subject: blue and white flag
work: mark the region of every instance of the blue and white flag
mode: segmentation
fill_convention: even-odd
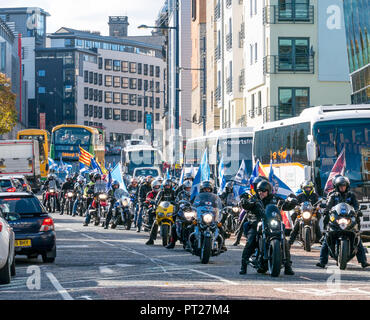
[[[193,181],[191,192],[191,201],[198,195],[200,191],[201,177],[202,175],[201,170],[202,172],[201,167],[199,167],[198,171]]]
[[[233,188],[234,196],[238,202],[240,200],[240,196],[250,189],[249,180],[249,179],[246,168],[245,162],[243,159],[242,162],[238,172],[234,178],[234,184]]]
[[[53,160],[54,159],[48,158],[49,170],[54,169],[54,170],[58,168],[58,164]]]
[[[219,166],[219,175],[218,179],[219,185],[219,189],[218,194],[222,194],[223,190],[224,191],[226,184],[226,180],[224,175],[225,173],[225,168],[223,158],[222,156]]]
[[[91,166],[93,170],[94,173],[95,171],[100,174],[103,175],[103,173],[100,166],[99,165],[94,158],[91,158]]]
[[[290,194],[294,193],[288,186],[275,175],[273,170],[272,163],[271,163],[270,167],[269,180],[272,185],[273,189],[273,193],[280,197],[284,199],[288,198]]]
[[[123,174],[122,170],[121,163],[118,163],[112,171],[110,172],[112,184],[116,179],[120,184],[120,189],[125,190],[123,191],[128,192],[124,181],[123,178]],[[109,175],[108,178],[109,180]]]
[[[259,160],[257,160],[257,162],[253,170],[249,181],[250,185],[252,185],[254,180],[259,176]]]
[[[200,167],[201,173],[201,181],[209,181],[210,179],[210,167],[208,161],[208,155],[207,148],[206,148],[203,155]]]
[[[185,171],[185,167],[183,167],[179,181],[179,185],[181,186],[182,185],[184,181]]]
[[[166,179],[170,179],[169,167],[168,169],[167,167],[166,178]]]

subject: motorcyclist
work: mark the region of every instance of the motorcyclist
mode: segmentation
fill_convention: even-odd
[[[153,177],[149,176],[144,179],[144,181],[140,186],[138,192],[139,212],[136,218],[135,223],[137,227],[137,232],[141,232],[142,221],[142,217],[146,199],[147,194],[151,192],[152,190],[151,184],[152,182],[152,178]]]
[[[336,190],[330,194],[324,213],[324,230],[326,230],[329,222],[330,212],[333,207],[340,203],[346,203],[354,208],[354,209],[357,214],[356,221],[360,230],[360,219],[361,215],[360,208],[358,201],[354,193],[350,191],[350,182],[348,178],[344,176],[337,176],[334,181],[333,185]],[[329,249],[326,236],[325,236],[320,252],[320,261],[315,265],[321,268],[325,268],[326,264],[328,263]],[[370,265],[367,261],[366,252],[361,240],[358,245],[358,250],[356,256],[359,263],[361,263],[362,268],[366,268]]]
[[[61,197],[62,201],[61,206],[61,211],[60,215],[63,215],[64,213],[64,208],[66,200],[65,195],[68,191],[70,191],[74,189],[73,177],[71,175],[67,175],[66,180],[66,182],[62,185],[61,192]]]
[[[314,188],[314,184],[310,181],[306,181],[301,184],[301,188],[302,192],[297,197],[298,204],[300,205],[305,202],[310,202],[312,206],[318,203],[320,198],[318,194],[315,192]],[[292,220],[294,221],[294,225],[293,230],[290,235],[289,243],[291,246],[294,242],[299,231],[299,221],[295,218],[297,217],[297,213],[295,212],[292,216]],[[315,230],[317,242],[321,237],[321,233],[319,225],[319,222],[321,217],[318,211],[317,213],[317,222],[315,226]]]
[[[132,199],[134,199],[133,203],[134,213],[134,223],[135,229],[137,226],[137,222],[136,224],[138,213],[139,215],[138,196],[138,188],[139,190],[138,181],[137,182],[136,178],[132,178],[128,187],[127,186],[127,190],[130,195]],[[131,196],[134,194],[136,196]]]
[[[176,205],[176,213],[178,212],[178,208],[177,206],[180,201],[186,201],[190,202],[192,184],[191,180],[186,180],[182,185],[182,191],[179,192],[177,196],[175,201]],[[173,224],[171,230],[171,234],[170,243],[165,247],[168,249],[173,249],[175,246],[177,240],[176,224]],[[176,219],[176,216],[174,216],[174,219]]]
[[[250,199],[244,198],[242,199],[241,204],[244,209],[248,211],[248,217],[249,225],[247,233],[247,242],[242,255],[242,260],[240,274],[247,274],[247,264],[249,259],[254,252],[257,245],[256,239],[257,237],[257,225],[265,216],[264,210],[266,206],[270,204],[277,205],[281,202],[283,202],[281,209],[288,211],[293,209],[297,203],[295,198],[295,201],[288,199],[285,201],[272,193],[272,185],[267,181],[262,181],[258,183],[257,188],[258,197],[251,197]],[[285,275],[295,275],[291,267],[290,247],[287,241],[285,240],[286,257],[285,266]]]
[[[155,210],[151,210],[150,213],[149,222],[149,226],[151,223],[152,227],[151,228],[149,240],[144,244],[148,245],[154,245],[154,241],[156,237],[158,230],[158,225],[154,222],[155,218]],[[148,203],[155,204],[156,202],[157,195],[159,194],[161,188],[161,184],[158,180],[154,180],[152,183],[152,191],[147,194],[146,201]]]
[[[115,191],[120,188],[120,183],[116,180],[114,181],[113,181],[112,185],[109,191],[108,192],[108,199],[109,207],[107,217],[105,223],[104,229],[108,229],[110,221],[112,217],[113,211],[114,206],[118,199],[117,199],[115,195]]]
[[[191,173],[188,173],[184,175],[184,177],[183,184],[178,187],[175,192],[175,194],[176,198],[179,194],[180,193],[182,192],[184,188],[184,184],[186,181],[190,181],[192,183],[194,179]]]
[[[77,179],[77,181],[74,185],[75,200],[74,203],[72,212],[73,216],[76,216],[77,214],[77,208],[79,203],[79,199],[77,195],[79,194],[83,195],[84,191],[84,187],[85,179],[81,176],[80,175]]]
[[[164,201],[168,201],[174,204],[175,204],[176,197],[175,196],[175,192],[172,187],[173,184],[172,184],[171,180],[167,179],[163,182],[162,186],[162,190],[157,194],[156,199],[156,206],[158,206],[160,202]]]
[[[94,199],[92,198],[94,197],[88,197],[89,194],[92,195],[90,194],[94,195],[95,184],[101,181],[101,175],[97,173],[95,175],[94,173],[92,177],[90,173],[90,181],[86,187],[85,188],[84,194],[87,198],[87,202],[86,209],[87,207],[85,221],[83,225],[84,226],[88,226],[88,225],[90,222],[91,218],[90,209]]]
[[[60,189],[60,185],[58,180],[56,178],[55,174],[52,173],[48,175],[48,177],[43,186],[43,190],[47,190],[44,192],[46,192],[43,203],[43,204],[46,208],[46,204],[48,199],[48,189],[51,188],[55,188]],[[56,200],[57,208],[60,208],[60,203],[57,195]]]
[[[230,205],[235,201],[234,192],[233,187],[234,189],[234,184],[232,181],[228,181],[225,186],[225,190],[219,196],[223,203],[223,205],[224,207]]]

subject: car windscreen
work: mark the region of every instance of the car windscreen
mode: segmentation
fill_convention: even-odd
[[[12,186],[11,181],[9,180],[0,180],[0,189],[4,189],[11,188]]]
[[[22,216],[38,216],[43,214],[47,214],[43,210],[38,199],[34,197],[2,197],[0,200],[0,207],[4,213],[16,213]]]
[[[157,170],[149,169],[137,169],[135,173],[135,176],[145,176],[145,177],[147,176],[158,177],[158,175],[159,175]]]

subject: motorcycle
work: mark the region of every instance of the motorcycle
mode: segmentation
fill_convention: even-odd
[[[227,217],[224,224],[225,231],[230,234],[235,232],[237,229],[239,221],[240,209],[237,205],[236,203],[235,205],[231,206],[227,206],[223,209],[223,213],[227,215]]]
[[[316,235],[315,230],[318,223],[319,223],[318,218],[318,210],[316,207],[318,203],[313,206],[308,201],[301,204],[301,206],[296,209],[297,214],[297,218],[299,222],[299,239],[303,244],[305,251],[310,252],[311,250],[311,245],[316,242]]]
[[[155,210],[154,212],[155,209],[154,204],[155,206],[155,201],[153,200],[151,201],[145,201],[144,204],[142,220],[142,224],[144,228],[144,232],[145,230],[147,232],[151,230],[153,222],[154,222]]]
[[[68,190],[65,194],[64,196],[65,198],[65,204],[66,214],[68,215],[72,215],[74,199],[75,195],[73,191]]]
[[[131,228],[133,218],[131,210],[130,211],[131,205],[131,201],[128,194],[124,191],[121,189],[119,189],[115,191],[114,195],[115,199],[118,199],[114,206],[113,211],[114,209],[114,213],[112,221],[111,228],[114,229],[119,225],[124,225],[126,228],[126,230],[130,230]]]
[[[57,205],[58,193],[57,186],[55,181],[50,181],[49,184],[48,189],[45,193],[46,201],[46,206],[48,211],[54,213],[55,213],[57,209]]]
[[[340,203],[333,208],[330,213],[329,227],[328,232],[326,235],[330,256],[337,261],[337,265],[339,265],[340,270],[345,270],[348,262],[357,254],[358,248],[360,241],[360,234],[357,222],[356,221],[356,214],[353,207],[345,203]]]
[[[157,224],[160,230],[160,235],[162,239],[162,245],[166,247],[169,242],[171,234],[171,228],[174,223],[173,214],[174,216],[174,205],[167,201],[162,201],[158,206],[156,210],[156,218],[154,222],[155,223]]]
[[[189,235],[193,232],[194,223],[196,220],[196,213],[191,206],[190,202],[183,200],[179,202],[179,208],[176,221],[176,231],[177,237],[183,245],[184,249],[186,248],[189,239]]]
[[[199,201],[200,205],[196,208],[197,215],[196,216],[196,224],[193,233],[188,237],[191,244],[193,254],[199,256],[202,264],[207,264],[209,261],[211,256],[219,256],[222,252],[221,248],[224,242],[223,237],[219,234],[219,227],[223,226],[217,222],[218,219],[219,209],[212,206],[212,200],[208,194],[199,194]]]
[[[95,226],[98,226],[102,220],[106,218],[107,214],[108,201],[108,195],[106,191],[107,189],[107,185],[105,182],[101,181],[102,182],[97,182],[94,187],[94,199],[91,206],[90,213],[93,220]]]
[[[258,250],[256,258],[251,257],[249,262],[252,267],[256,269],[258,273],[264,273],[268,270],[272,278],[273,277],[279,277],[281,269],[286,259],[285,252],[285,232],[279,208],[275,205],[268,205],[265,210],[265,217],[263,221],[259,222],[257,229],[257,236]]]

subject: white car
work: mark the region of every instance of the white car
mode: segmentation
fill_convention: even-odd
[[[15,270],[15,235],[12,229],[5,218],[5,214],[0,207],[0,284],[9,284],[11,280],[11,276],[15,276],[16,271]]]
[[[143,177],[149,176],[153,176],[151,177],[156,178],[161,177],[161,173],[159,168],[155,167],[139,167],[134,169],[133,176],[134,178],[138,178],[140,176],[145,176]]]

